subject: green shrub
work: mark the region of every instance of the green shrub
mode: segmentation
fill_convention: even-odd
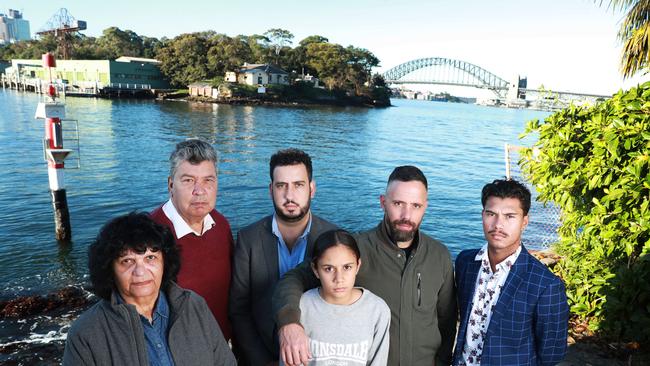
[[[592,330],[599,331],[601,335],[624,341],[650,342],[650,173],[649,167],[650,149],[650,81],[625,92],[621,91],[610,99],[590,107],[571,106],[548,117],[541,123],[537,120],[529,121],[523,136],[538,132],[538,140],[532,148],[524,150],[521,163],[525,176],[536,186],[541,201],[557,203],[563,212],[558,251],[566,257],[554,270],[565,280],[572,313],[582,319],[588,320]]]
[[[242,97],[255,98],[259,95],[257,91],[258,89],[257,85],[251,85],[232,83],[225,83],[220,85],[220,89],[222,87],[230,89],[233,97]]]
[[[225,82],[224,77],[222,76],[216,76],[209,80],[209,82],[211,86],[216,88],[217,87],[223,83]]]

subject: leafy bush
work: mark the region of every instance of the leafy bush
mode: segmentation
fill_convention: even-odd
[[[542,124],[537,120],[529,121],[523,136],[538,132],[539,138],[532,148],[524,150],[521,164],[526,176],[538,189],[540,201],[557,203],[563,212],[558,251],[566,257],[554,270],[565,280],[572,313],[589,322],[591,328],[604,336],[626,341],[650,342],[650,172],[650,81],[625,92],[621,91],[608,100],[591,107],[571,106],[546,118]]]
[[[224,77],[222,76],[216,76],[209,80],[209,82],[211,86],[216,88],[217,87],[223,83],[225,82]]]
[[[228,88],[231,92],[233,97],[243,97],[254,98],[259,95],[257,91],[258,88],[257,85],[251,85],[231,83],[224,83],[219,86],[221,92],[221,88]]]

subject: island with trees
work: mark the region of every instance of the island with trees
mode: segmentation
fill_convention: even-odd
[[[230,100],[255,102],[384,106],[390,105],[390,93],[381,76],[372,74],[372,68],[379,65],[379,59],[369,50],[350,45],[346,47],[331,42],[324,36],[312,35],[298,42],[297,46],[292,47],[294,35],[290,32],[282,29],[271,29],[263,34],[229,36],[213,31],[208,31],[182,34],[170,39],[141,36],[130,30],[111,27],[104,30],[100,37],[90,37],[79,33],[67,35],[67,53],[71,59],[84,60],[114,60],[124,56],[157,59],[163,76],[169,81],[172,88],[186,90],[191,83],[205,82],[217,88],[223,84],[229,89]],[[269,85],[264,94],[257,93],[258,88],[226,82],[223,78],[227,72],[237,70],[247,64],[264,64],[287,70],[287,85]],[[0,48],[0,60],[23,59],[40,59],[43,53],[52,52],[60,59],[62,54],[59,40],[47,33],[38,39],[10,44]],[[305,76],[317,79],[322,87],[316,87],[305,80]]]

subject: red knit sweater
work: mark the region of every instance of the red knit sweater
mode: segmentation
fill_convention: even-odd
[[[201,236],[191,233],[180,238],[176,238],[177,244],[180,249],[181,266],[177,281],[180,286],[194,291],[205,299],[219,325],[226,340],[230,340],[232,335],[230,323],[228,319],[228,299],[231,277],[231,262],[233,247],[233,239],[230,226],[226,218],[214,209],[210,213],[216,224]],[[170,228],[176,237],[172,223],[165,214],[160,206],[151,212],[151,216],[154,221]]]

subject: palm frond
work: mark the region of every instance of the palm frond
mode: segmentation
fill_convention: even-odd
[[[625,39],[621,59],[621,72],[625,78],[631,77],[641,70],[647,72],[650,65],[650,23],[646,22],[645,24],[631,32],[631,34]]]
[[[638,72],[643,71],[647,73],[650,67],[650,47],[649,43],[650,39],[650,0],[608,0],[608,7],[615,12],[621,11],[626,13],[617,35],[619,40],[623,45],[620,68],[624,78],[632,77]],[[604,0],[598,0],[600,7],[607,1]]]
[[[614,11],[623,11],[634,5],[639,0],[610,0],[608,1],[602,0],[598,1],[597,1],[601,7],[602,7],[605,2],[609,3],[607,8],[611,8]]]
[[[637,0],[636,4],[635,4],[630,8],[622,22],[621,27],[619,31],[619,37],[623,41],[626,39],[620,37],[625,37],[635,30],[641,27],[646,24],[650,21],[650,0]]]

